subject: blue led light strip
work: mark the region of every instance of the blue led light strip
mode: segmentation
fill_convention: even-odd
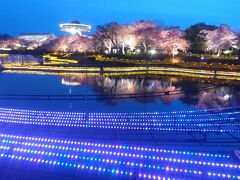
[[[229,110],[240,109],[240,107],[231,107],[229,108],[221,108],[217,109],[201,110],[183,111],[162,112],[152,112],[128,113],[90,113],[90,115],[97,116],[102,116],[100,115],[109,116],[117,116],[121,115],[124,116],[128,116],[135,115],[133,116],[140,115],[140,116],[147,115],[151,115],[160,116],[167,114],[166,116],[169,117],[179,115],[188,115],[188,116],[192,114],[198,115],[211,114],[223,114],[227,112],[220,112],[224,110]],[[67,116],[71,117],[72,116],[83,116],[87,114],[85,113],[67,112],[59,112],[43,111],[25,110],[16,109],[4,108],[0,108],[0,111],[3,112],[9,112],[26,113],[30,113],[35,114],[35,113],[44,115],[48,114],[50,115]],[[234,112],[238,112],[240,111],[236,111]]]
[[[175,122],[173,123],[158,123],[154,121],[157,119],[150,119],[156,116],[149,117],[145,115],[142,116],[127,116],[128,118],[124,116],[106,116],[101,115],[96,117],[92,116],[88,117],[88,118],[83,116],[83,113],[79,113],[79,115],[72,113],[66,115],[65,111],[62,115],[58,111],[57,115],[61,115],[56,117],[50,113],[50,116],[47,112],[46,116],[42,116],[43,113],[39,111],[34,112],[34,115],[28,112],[28,110],[24,110],[24,115],[18,113],[12,112],[5,112],[1,114],[0,122],[5,123],[13,123],[31,125],[36,125],[59,126],[69,127],[92,128],[112,129],[127,130],[146,130],[163,131],[186,132],[195,132],[228,133],[239,133],[240,131],[237,127],[240,124],[236,123],[220,123],[216,124],[210,123],[201,123],[197,124],[198,119],[191,120],[196,123],[187,123],[184,121],[179,121],[183,123],[177,123],[171,119],[164,119],[168,122]],[[238,114],[239,112],[223,112],[222,115]],[[202,116],[202,114],[198,115],[191,114],[194,118]],[[210,118],[204,120],[216,121],[216,118]],[[217,129],[207,129],[202,127],[213,127]],[[125,118],[123,123],[121,122],[122,118]],[[224,127],[226,129],[218,129],[220,127]],[[224,119],[227,120],[233,120],[232,118]],[[154,122],[150,124],[149,119]],[[169,116],[164,116],[164,118],[169,118]],[[36,113],[40,112],[40,116]],[[183,117],[186,115],[182,115],[179,117]],[[161,121],[162,118],[156,120]],[[130,118],[128,122],[125,121]],[[113,117],[116,119],[111,119]],[[136,118],[140,117],[140,119]],[[233,125],[235,128],[234,130]],[[185,128],[178,128],[183,127]]]
[[[153,152],[159,154],[165,153],[175,155],[173,154],[179,155],[177,154],[184,156],[198,156],[202,158],[204,157],[211,158],[209,157],[220,158],[228,158],[230,157],[222,154],[197,153],[186,151],[169,150],[157,148],[148,147],[134,146],[118,145],[114,145],[99,143],[84,142],[76,141],[70,141],[57,139],[39,138],[30,137],[22,136],[16,136],[4,134],[0,134],[1,139],[2,138],[15,139],[19,140],[15,143],[25,143],[22,145],[27,145],[28,143],[23,142],[26,140],[36,142],[48,142],[50,146],[45,148],[56,149],[60,149],[61,151],[61,144],[73,145],[77,145],[81,147],[81,146],[88,147],[103,148],[115,150],[122,150],[120,151],[126,150],[130,150],[134,152]],[[79,147],[78,149],[70,147],[67,146],[68,149],[74,151],[79,151]],[[58,143],[59,145],[60,146],[55,146],[51,143]],[[11,140],[11,144],[16,142]],[[4,144],[7,141],[3,140]],[[37,147],[38,147],[36,143],[35,145]]]
[[[239,174],[240,165],[233,164],[228,162],[219,162],[218,158],[220,157],[229,160],[228,156],[216,154],[216,156],[206,153],[178,151],[170,151],[147,147],[145,146],[134,146],[98,143],[73,141],[69,140],[22,136],[9,135],[5,134],[0,134],[3,139],[1,143],[0,150],[1,158],[24,161],[35,164],[45,164],[53,166],[60,166],[66,168],[71,168],[80,169],[84,171],[96,171],[100,173],[105,173],[115,175],[133,176],[134,177],[156,179],[164,176],[161,175],[167,176],[170,178],[181,177],[181,176],[193,179],[197,178],[215,177],[236,179],[240,178]],[[210,159],[216,157],[215,159],[203,161],[203,158]],[[195,160],[190,160],[191,157],[200,158]],[[172,155],[181,156],[178,158],[171,157]],[[159,156],[160,153],[164,156]]]

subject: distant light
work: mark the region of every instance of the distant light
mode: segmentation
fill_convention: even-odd
[[[136,52],[139,53],[142,51],[139,49],[137,49]]]
[[[154,49],[153,49],[149,51],[151,55],[154,55],[158,52]]]
[[[75,29],[68,29],[69,33],[73,35],[75,34],[79,34],[79,31]]]
[[[222,52],[225,54],[230,54],[234,51],[228,50]]]
[[[223,101],[224,100],[226,101],[230,99],[230,95],[226,95],[223,97]]]

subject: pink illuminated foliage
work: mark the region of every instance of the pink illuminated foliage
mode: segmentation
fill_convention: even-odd
[[[73,35],[69,36],[64,36],[60,37],[55,40],[51,41],[45,48],[46,48],[51,51],[55,51],[72,52],[85,52],[85,51],[93,49],[93,44],[92,39],[88,37],[84,37],[76,35]]]
[[[123,25],[118,28],[118,41],[120,45],[121,50],[122,48],[122,53],[125,54],[125,48],[129,48],[132,52],[137,44],[137,40],[134,35],[135,28],[133,26],[127,25]]]
[[[218,56],[225,50],[236,47],[238,42],[237,35],[232,31],[231,30],[229,26],[225,25],[221,25],[220,27],[215,30],[203,30],[200,32],[200,36],[204,38],[206,42],[206,46],[208,51],[211,51],[218,54]]]
[[[158,38],[158,28],[156,23],[147,21],[141,21],[134,24],[133,25],[134,30],[134,34],[137,44],[141,46],[145,52],[152,47],[154,47]]]
[[[28,43],[26,41],[15,38],[11,38],[9,39],[0,41],[0,47],[3,48],[8,48],[17,50],[19,49],[23,49],[27,47]]]
[[[171,53],[173,57],[180,51],[185,51],[189,48],[190,44],[184,37],[185,35],[183,31],[182,31],[178,28],[172,27],[174,28],[164,29],[160,31],[159,32],[158,40],[157,42],[157,46],[163,51],[169,53]]]
[[[97,47],[103,47],[107,49],[108,53],[112,53],[112,48],[118,49],[119,53],[121,48],[121,51],[124,55],[126,49],[130,49],[132,51],[136,48],[137,44],[143,47],[145,52],[150,46],[154,46],[154,41],[157,35],[157,27],[156,23],[145,21],[141,21],[131,25],[120,25],[116,23],[110,23],[103,26],[99,26],[94,36],[94,39],[96,43]]]
[[[119,24],[115,22],[112,22],[105,25],[99,26],[98,25],[97,30],[94,36],[94,43],[96,48],[100,48],[101,49],[102,47],[107,48],[108,53],[110,53],[112,52],[112,48],[118,48],[119,44],[118,43],[118,35],[120,26]]]

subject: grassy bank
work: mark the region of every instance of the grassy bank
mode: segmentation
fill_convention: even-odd
[[[57,53],[52,53],[43,56],[43,58],[48,59],[44,63],[26,64],[2,64],[4,72],[27,73],[40,74],[57,73],[66,74],[91,73],[98,74],[102,74],[110,76],[143,75],[168,75],[188,77],[205,78],[225,79],[234,80],[240,80],[240,63],[234,65],[229,63],[225,64],[217,62],[206,62],[202,61],[198,62],[194,60],[190,61],[189,59],[185,60],[184,58],[180,57],[173,58],[161,55],[162,59],[154,59],[154,58],[147,60],[142,59],[140,60],[134,59],[126,59],[117,57],[108,57],[100,55],[88,54]],[[229,61],[235,61],[230,59]]]
[[[27,65],[15,65],[5,64],[3,67],[5,72],[18,72],[25,73],[29,72],[36,73],[41,72],[42,74],[50,72],[51,73],[64,73],[68,74],[89,73],[93,73],[104,74],[112,76],[131,75],[147,75],[145,74],[154,75],[167,75],[182,76],[191,77],[208,78],[223,79],[240,80],[240,71],[227,71],[215,70],[197,69],[173,67],[163,67],[159,66],[157,67],[153,66],[145,67],[147,66],[129,67],[87,67],[55,66]]]

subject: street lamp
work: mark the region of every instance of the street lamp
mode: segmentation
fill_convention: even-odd
[[[153,55],[157,54],[157,51],[154,49],[152,49],[149,51],[150,55],[147,62],[147,73],[148,75],[149,67],[149,63],[152,58]]]

